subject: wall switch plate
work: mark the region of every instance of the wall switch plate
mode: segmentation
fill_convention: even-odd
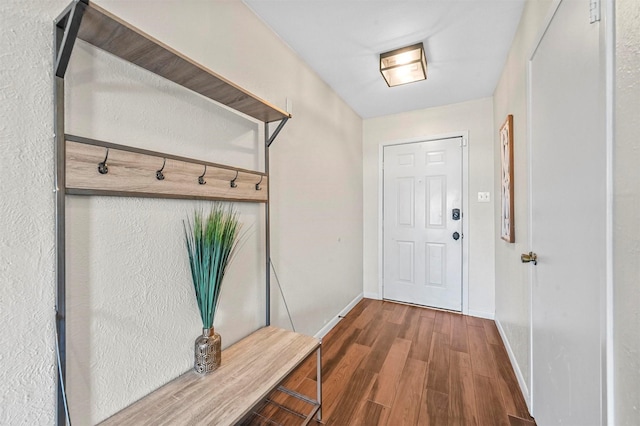
[[[483,202],[487,203],[491,201],[490,192],[478,192],[478,202]]]

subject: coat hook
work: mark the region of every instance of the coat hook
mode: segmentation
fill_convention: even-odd
[[[255,184],[255,189],[257,190],[261,190],[262,188],[261,189],[260,184],[262,181],[264,176],[261,175],[261,178],[259,182]]]
[[[163,163],[162,168],[156,171],[156,176],[157,180],[164,180],[165,177],[163,173],[163,170],[166,164],[166,158],[163,159]]]
[[[201,186],[202,185],[206,184],[206,180],[205,182],[204,177],[206,173],[207,167],[207,165],[204,165],[204,171],[202,175],[198,177],[198,182]]]
[[[108,167],[106,163],[108,158],[109,152],[109,148],[106,148],[106,154],[104,160],[98,164],[98,170],[100,174],[107,174],[108,172]]]
[[[238,185],[234,182],[237,180],[239,172],[236,169],[236,176],[230,181],[230,185],[232,188],[236,188],[237,186]]]

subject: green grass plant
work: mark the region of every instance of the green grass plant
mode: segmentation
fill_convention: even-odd
[[[195,211],[192,220],[183,221],[185,238],[194,288],[197,302],[204,328],[212,328],[219,300],[222,283],[226,270],[236,250],[241,226],[239,222],[238,213],[233,204],[227,205],[216,203],[206,217],[200,209]]]

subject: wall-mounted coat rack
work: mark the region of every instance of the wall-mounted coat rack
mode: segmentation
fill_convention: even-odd
[[[66,190],[67,194],[84,195],[132,196],[144,197],[224,200],[248,202],[266,202],[268,191],[260,191],[268,186],[268,178],[265,173],[238,168],[114,144],[66,134]]]
[[[58,404],[57,425],[69,424],[64,385],[66,370],[66,230],[66,194],[72,194],[187,198],[260,202],[265,204],[265,256],[266,276],[265,295],[266,325],[270,325],[270,222],[268,177],[269,173],[269,148],[292,115],[262,99],[168,46],[88,0],[73,0],[55,20],[54,98],[55,102],[56,176],[55,182],[56,204],[56,324],[58,359]],[[64,79],[75,42],[78,38],[121,59],[137,65],[153,73],[260,122],[264,123],[265,169],[264,173],[179,157],[66,135],[64,114],[65,84]],[[277,127],[270,132],[270,123],[276,123]]]

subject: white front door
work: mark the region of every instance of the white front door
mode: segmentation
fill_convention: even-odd
[[[530,263],[532,278],[532,413],[538,425],[594,425],[603,423],[603,352],[604,344],[603,311],[606,263],[605,239],[606,209],[606,152],[604,126],[604,83],[599,44],[599,23],[589,24],[589,0],[564,0],[560,4],[530,62],[531,134],[531,248],[537,255],[537,265]]]
[[[458,311],[462,310],[462,137],[452,138],[387,146],[383,149],[383,297],[387,299]]]

